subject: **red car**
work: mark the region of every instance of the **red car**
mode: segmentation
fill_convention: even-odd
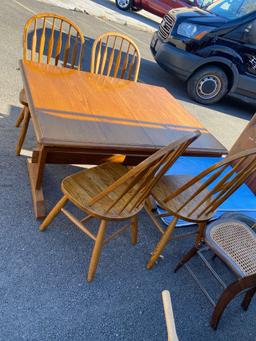
[[[116,4],[118,8],[125,11],[128,10],[133,9],[131,10],[137,11],[143,9],[161,17],[163,17],[170,9],[184,7],[190,7],[194,6],[201,7],[207,4],[207,5],[213,2],[213,0],[116,0]]]

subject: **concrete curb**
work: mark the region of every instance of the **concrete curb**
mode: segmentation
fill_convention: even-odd
[[[98,0],[97,2],[89,0],[37,0],[37,1],[46,3],[67,9],[84,13],[98,18],[105,21],[110,21],[114,23],[118,23],[120,25],[132,27],[138,30],[148,32],[152,32],[156,31],[158,26],[161,19],[145,11],[141,11],[142,16],[134,13],[129,13],[123,12],[119,10],[115,7],[114,1],[102,0]],[[138,16],[138,19],[135,17]]]

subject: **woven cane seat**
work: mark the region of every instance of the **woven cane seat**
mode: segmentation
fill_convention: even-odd
[[[256,235],[254,231],[243,222],[233,219],[222,219],[209,224],[206,230],[205,241],[210,247],[239,277],[243,277],[254,274],[256,273]]]

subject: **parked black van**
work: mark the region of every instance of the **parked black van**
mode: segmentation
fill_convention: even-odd
[[[233,95],[249,102],[256,103],[256,0],[218,0],[211,5],[202,10],[197,8],[171,10],[163,19],[158,31],[154,35],[151,42],[151,50],[157,63],[164,69],[186,81],[188,94],[199,103],[208,104],[216,103],[227,94]]]

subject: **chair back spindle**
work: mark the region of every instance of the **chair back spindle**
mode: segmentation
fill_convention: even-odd
[[[115,200],[111,200],[111,204],[106,209],[106,214],[114,208],[120,215],[125,209],[129,212],[139,209],[146,199],[150,194],[151,190],[170,167],[195,139],[200,136],[200,132],[195,132],[186,135],[182,138],[161,149],[149,157],[120,178],[107,188],[91,199],[88,206],[92,206],[101,200],[106,198],[108,195],[110,198],[114,191],[116,193],[119,187],[118,194],[115,198]]]
[[[188,218],[194,215],[200,220],[204,220],[214,213],[214,211],[238,189],[256,170],[256,159],[251,157],[256,155],[256,147],[227,157],[223,160],[210,167],[198,175],[187,182],[178,189],[167,196],[163,201],[163,207],[168,205],[171,200],[176,199],[176,203],[179,196],[186,196],[186,191],[191,187],[196,185],[196,190],[176,209],[176,213]],[[250,160],[248,164],[248,159]]]
[[[68,19],[62,16],[51,13],[41,13],[31,17],[26,23],[24,27],[23,40],[23,59],[41,63],[46,63],[48,64],[52,63],[57,66],[62,61],[64,67],[77,68],[79,71],[82,63],[84,42],[84,38],[82,33],[78,26]]]
[[[95,40],[92,48],[91,63],[91,72],[94,73],[103,75],[110,76],[117,78],[125,79],[137,81],[138,77],[139,70],[140,64],[140,55],[139,50],[135,43],[128,37],[122,34],[114,32],[108,32],[101,35]]]

